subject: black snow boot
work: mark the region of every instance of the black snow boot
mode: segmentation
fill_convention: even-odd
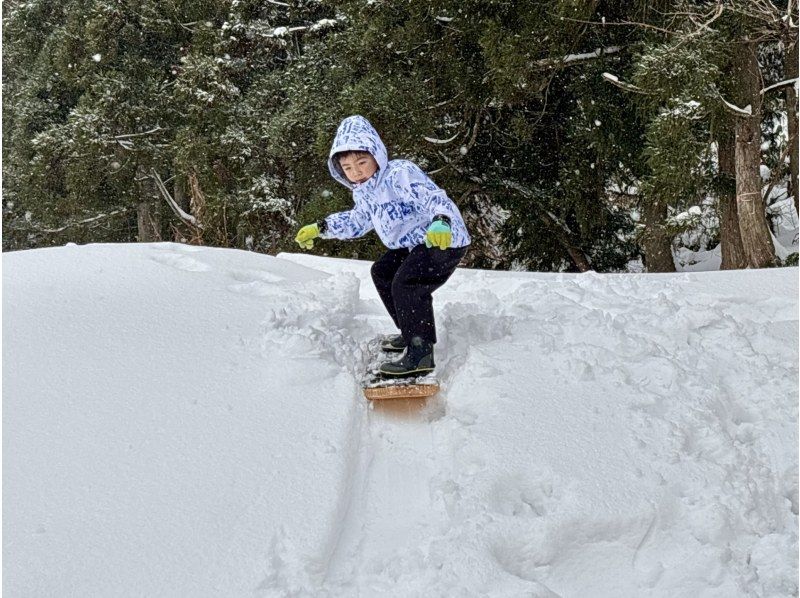
[[[401,335],[393,335],[384,338],[381,343],[381,350],[387,352],[401,352],[405,350],[407,346],[405,341]]]
[[[422,340],[422,338],[415,336],[407,348],[405,353],[401,359],[397,361],[383,363],[380,367],[380,374],[386,377],[402,377],[421,376],[429,373],[434,370],[433,344]]]

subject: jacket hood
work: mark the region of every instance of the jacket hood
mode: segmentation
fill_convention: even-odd
[[[329,154],[328,165],[331,174],[335,180],[352,190],[356,185],[348,180],[340,169],[338,162],[332,157],[337,153],[344,151],[364,151],[370,153],[377,162],[379,169],[376,177],[378,182],[385,176],[388,163],[388,157],[386,148],[378,133],[365,117],[358,115],[345,118],[339,125]]]

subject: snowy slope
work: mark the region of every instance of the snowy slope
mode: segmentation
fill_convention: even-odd
[[[369,263],[292,254],[273,257],[237,251],[162,244],[76,246],[3,254],[3,590],[12,596],[452,596],[677,597],[791,596],[797,593],[797,417],[798,353],[797,269],[657,275],[539,274],[461,270],[435,295],[440,339],[436,351],[443,392],[426,403],[366,404],[356,383],[367,339],[393,329],[369,280]]]

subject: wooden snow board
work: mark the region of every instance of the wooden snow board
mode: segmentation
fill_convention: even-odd
[[[372,386],[363,388],[364,395],[369,400],[404,399],[424,399],[433,395],[440,389],[438,383],[413,383],[399,384],[395,383],[390,385],[382,386]]]
[[[390,353],[382,351],[380,347],[383,337],[379,337],[368,342],[367,351],[368,361],[361,383],[364,395],[369,400],[402,399],[424,399],[433,395],[439,391],[439,382],[432,373],[424,376],[403,378],[382,377],[378,371],[382,361],[398,359],[402,356],[398,353]]]

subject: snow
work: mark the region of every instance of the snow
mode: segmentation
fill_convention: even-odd
[[[394,331],[369,279],[370,263],[296,254],[274,257],[239,251],[168,244],[82,245],[3,254],[4,421],[3,588],[7,595],[323,596],[668,597],[794,596],[797,592],[797,472],[798,268],[663,275],[544,274],[460,269],[435,296],[440,341],[435,353],[443,392],[427,402],[366,403],[357,384],[369,338]]]
[[[423,138],[424,140],[434,144],[446,144],[451,142],[455,140],[462,133],[458,132],[451,137],[447,139],[440,139],[432,137],[424,136]]]
[[[702,249],[696,251],[685,247],[673,248],[673,261],[678,272],[707,272],[720,270],[722,263],[721,245],[717,244],[714,248],[706,250]]]
[[[731,103],[726,100],[720,95],[719,97],[722,102],[726,108],[735,113],[742,116],[752,116],[752,106],[748,105],[743,108],[737,106]]]
[[[621,47],[613,46],[614,47],[598,48],[591,52],[585,53],[571,54],[563,57],[562,61],[566,64],[573,62],[596,58],[603,55],[616,53],[621,51]]]
[[[336,26],[339,22],[335,19],[320,19],[310,27],[310,31],[317,31],[322,30]]]

